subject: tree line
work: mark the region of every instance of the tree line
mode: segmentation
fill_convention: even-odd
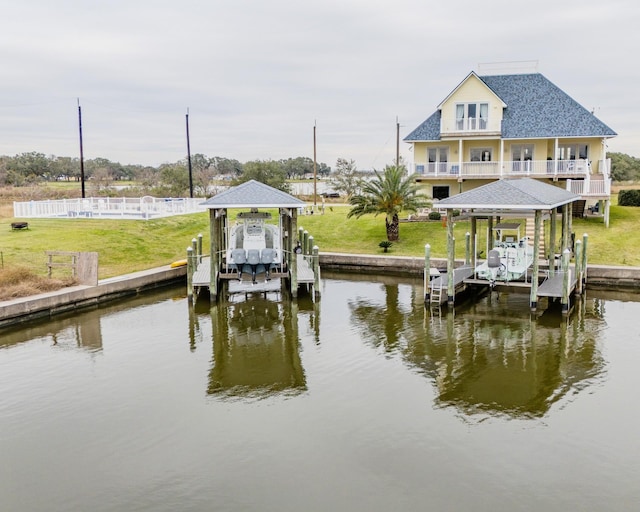
[[[280,189],[287,190],[286,180],[301,178],[314,173],[314,161],[307,157],[301,157],[276,160],[256,160],[242,163],[238,160],[215,156],[209,157],[203,154],[191,155],[191,180],[195,195],[203,196],[208,194],[210,185],[213,181],[222,179],[237,182],[255,179]],[[157,167],[138,165],[125,165],[103,158],[85,159],[83,163],[85,181],[90,184],[93,193],[104,193],[120,181],[134,181],[141,190],[152,195],[171,197],[185,196],[190,193],[189,162],[188,158],[172,163],[164,163]],[[11,156],[0,156],[0,186],[26,187],[48,182],[81,181],[81,167],[79,158],[49,156],[36,152],[32,152]],[[329,176],[331,168],[324,163],[316,163],[316,173],[318,177]]]

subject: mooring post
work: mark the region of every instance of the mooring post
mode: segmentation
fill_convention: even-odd
[[[576,293],[582,294],[582,276],[583,272],[582,265],[583,261],[582,254],[582,243],[580,240],[576,240],[575,245],[575,262],[576,284]]]
[[[424,277],[424,290],[425,304],[430,303],[430,277],[431,269],[430,262],[430,248],[431,250],[430,244],[426,244],[425,247]]]
[[[586,234],[583,234],[583,243],[582,254],[583,262],[582,260],[583,280],[583,287],[586,287],[587,275],[587,250],[588,234],[584,233]]]
[[[303,234],[303,245],[302,243],[303,254],[306,255],[310,254],[311,250],[310,251],[309,240],[309,233],[306,229]]]
[[[200,232],[197,237],[197,246],[198,262],[200,263],[202,262],[203,252],[203,236]]]
[[[193,297],[193,276],[194,270],[193,265],[194,267],[193,260],[193,248],[188,246],[187,251],[187,296],[189,301],[191,301]]]
[[[319,258],[319,249],[317,245],[313,245],[313,262],[314,284],[314,293],[316,297],[320,297],[320,281]]]
[[[193,251],[192,255],[195,259],[195,263],[197,264],[197,259],[199,254],[198,251],[198,242],[196,238],[193,238],[191,244]]]
[[[304,234],[305,231],[303,227],[299,227],[298,230],[298,242],[300,245],[300,246],[302,250],[302,246]]]
[[[571,252],[569,248],[565,248],[563,252],[562,257],[562,270],[563,274],[562,295],[561,301],[562,311],[562,315],[567,315],[569,310],[569,275],[570,269],[569,267]]]

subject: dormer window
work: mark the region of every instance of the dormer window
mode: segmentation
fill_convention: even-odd
[[[488,103],[461,103],[456,105],[456,129],[459,131],[469,131],[486,130],[488,123],[488,115],[489,107]]]

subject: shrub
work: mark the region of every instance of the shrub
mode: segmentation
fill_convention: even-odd
[[[618,206],[640,206],[640,190],[631,189],[633,190],[620,190],[618,197]]]
[[[453,209],[451,213],[452,218],[453,217],[457,217],[460,216],[460,212],[461,213],[459,209]]]
[[[389,240],[384,240],[378,244],[379,246],[379,247],[383,248],[385,253],[389,251],[387,250],[392,246],[392,242],[388,241]]]
[[[441,219],[441,215],[440,213],[436,211],[433,211],[428,214],[428,216],[429,220],[433,220],[437,221]]]

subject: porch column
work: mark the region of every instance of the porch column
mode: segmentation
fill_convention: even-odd
[[[504,141],[501,137],[500,142],[500,155],[499,160],[500,172],[500,176],[502,177],[504,173]]]
[[[558,138],[555,138],[554,141],[554,177],[557,176],[558,168],[558,151],[559,149]]]
[[[463,140],[459,138],[458,145],[458,177],[462,177],[463,173],[462,162],[463,164]]]

